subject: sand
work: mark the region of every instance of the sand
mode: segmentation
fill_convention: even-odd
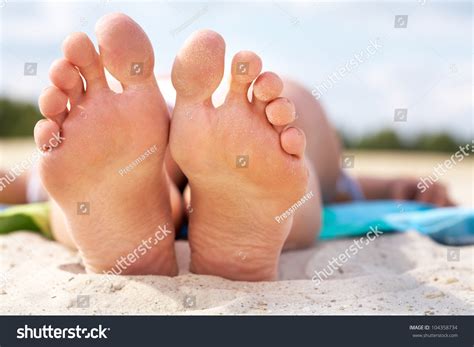
[[[180,275],[174,278],[155,276],[116,276],[108,278],[102,275],[85,274],[77,253],[30,232],[18,232],[0,238],[0,314],[63,314],[67,315],[150,314],[170,315],[179,314],[218,315],[222,314],[291,315],[337,315],[358,314],[457,315],[474,313],[473,246],[459,248],[459,261],[447,261],[448,249],[415,232],[385,235],[363,248],[337,271],[317,285],[311,280],[315,270],[322,271],[328,260],[344,251],[353,241],[349,239],[321,242],[310,249],[283,253],[280,260],[280,281],[255,283],[231,281],[216,277],[195,275],[188,272],[189,249],[186,241],[178,241],[176,246],[181,268]]]
[[[310,249],[284,253],[281,258],[279,281],[260,283],[234,282],[215,277],[188,274],[189,251],[187,242],[179,240],[176,244],[181,271],[180,276],[173,278],[151,276],[106,278],[100,275],[85,274],[78,254],[56,243],[29,232],[17,232],[0,238],[0,314],[223,314],[281,314],[285,315],[304,314],[327,314],[331,315],[364,314],[406,314],[411,315],[474,314],[473,246],[451,249],[436,243],[427,237],[414,232],[382,236],[364,248],[327,279],[317,286],[311,279],[317,271],[323,271],[332,257],[337,256],[353,243],[351,239],[322,242]],[[355,167],[349,172],[359,175],[367,174],[380,176],[429,175],[436,164],[449,158],[449,154],[374,152],[348,152],[355,155]],[[473,158],[469,157],[440,179],[449,186],[456,201],[465,206],[473,207]],[[0,166],[8,167],[28,157],[34,147],[31,141],[0,141]],[[448,261],[448,250],[459,251],[459,261]]]

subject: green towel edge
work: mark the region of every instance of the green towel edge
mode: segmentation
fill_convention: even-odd
[[[0,212],[0,234],[6,234],[20,230],[25,230],[37,232],[50,239],[53,239],[51,228],[49,221],[50,205],[47,201],[46,203],[37,203],[21,205],[17,205],[7,208]]]

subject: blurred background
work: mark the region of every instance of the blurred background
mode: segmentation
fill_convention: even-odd
[[[354,156],[353,172],[357,174],[422,176],[430,174],[436,164],[449,158],[461,145],[472,144],[473,115],[472,110],[472,2],[417,0],[393,2],[372,1],[298,2],[251,1],[243,2],[177,2],[173,1],[127,2],[111,0],[35,2],[0,0],[1,69],[0,74],[0,167],[7,167],[23,159],[34,149],[31,139],[34,124],[40,117],[35,102],[43,89],[48,86],[48,69],[53,60],[61,56],[61,41],[72,31],[85,31],[95,42],[94,23],[105,13],[121,11],[135,19],[150,36],[156,55],[156,74],[163,77],[169,74],[175,54],[189,34],[198,29],[209,28],[221,33],[227,42],[227,63],[235,52],[244,49],[253,50],[261,56],[266,70],[272,70],[305,84],[324,106],[330,119],[340,134],[349,153]],[[467,157],[441,179],[451,188],[458,201],[473,206],[473,159]]]

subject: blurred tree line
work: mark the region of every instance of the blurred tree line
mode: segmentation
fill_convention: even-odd
[[[394,131],[390,129],[385,129],[378,132],[366,135],[357,139],[350,137],[346,134],[340,133],[346,148],[351,149],[378,150],[414,150],[444,152],[453,152],[457,151],[459,146],[467,143],[458,139],[447,133],[423,134],[419,135],[416,139],[409,141],[403,139]],[[15,101],[4,98],[0,98],[0,138],[27,137],[33,136],[33,130],[36,122],[42,118],[41,114],[36,106],[30,103]]]
[[[356,139],[353,138],[341,133],[341,137],[346,148],[351,149],[376,150],[393,150],[410,151],[408,150],[419,151],[446,152],[456,152],[459,148],[460,145],[465,145],[467,142],[454,137],[448,133],[444,132],[434,133],[424,133],[417,135],[415,139],[410,140],[402,139],[393,129],[384,129],[375,133],[366,135]]]
[[[42,118],[42,117],[37,107],[29,103],[9,100],[10,99],[0,98],[0,138],[33,136],[33,130],[36,122]]]

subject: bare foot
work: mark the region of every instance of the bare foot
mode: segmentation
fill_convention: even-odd
[[[96,25],[100,56],[85,33],[73,33],[63,43],[64,58],[55,62],[51,68],[50,75],[53,85],[42,94],[39,101],[41,111],[47,119],[39,122],[35,129],[35,138],[38,146],[46,152],[40,163],[40,171],[43,182],[50,195],[63,211],[71,235],[83,257],[87,270],[93,272],[111,271],[122,274],[151,274],[176,275],[177,269],[174,248],[174,231],[170,208],[168,181],[164,168],[164,158],[169,133],[169,115],[153,74],[154,58],[151,43],[141,28],[130,18],[122,14],[111,14],[102,18]],[[118,94],[109,89],[104,74],[104,66],[122,84],[124,91]],[[46,144],[52,136],[61,134],[62,142],[54,148]],[[81,75],[86,81],[85,91]],[[70,103],[69,112],[66,106],[68,99]]]
[[[177,99],[172,120],[170,136],[170,147],[172,155],[190,181],[193,211],[190,215],[191,270],[196,273],[216,275],[237,280],[274,280],[277,276],[277,267],[280,253],[292,226],[292,216],[279,225],[274,218],[287,210],[307,192],[308,172],[304,161],[305,136],[301,129],[286,126],[295,119],[294,105],[288,100],[279,97],[283,87],[281,79],[275,74],[268,72],[260,74],[262,65],[260,58],[252,52],[243,51],[236,54],[232,63],[232,83],[224,105],[216,108],[212,105],[211,96],[221,82],[224,71],[225,43],[221,36],[211,31],[200,31],[190,37],[176,58],[172,73],[172,80],[177,92]],[[248,101],[247,93],[254,79],[253,102]]]

